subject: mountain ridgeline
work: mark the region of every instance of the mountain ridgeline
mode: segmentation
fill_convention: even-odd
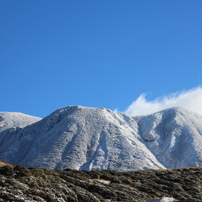
[[[70,106],[65,108],[59,109],[48,116],[42,119],[18,113],[0,112],[0,159],[13,164],[19,164],[28,167],[32,167],[54,169],[62,170],[68,168],[80,170],[116,170],[123,171],[147,169],[181,168],[202,166],[202,116],[182,108],[171,108],[150,115],[130,117],[122,113],[115,112],[104,108],[91,108],[79,106]]]

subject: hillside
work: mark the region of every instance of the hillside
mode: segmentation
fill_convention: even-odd
[[[146,116],[132,117],[103,108],[92,108],[77,106],[71,106],[57,110],[45,118],[29,124],[21,128],[11,126],[11,128],[4,130],[0,132],[0,158],[5,161],[10,163],[23,165],[27,167],[36,167],[52,169],[64,169],[69,168],[81,170],[117,170],[121,171],[147,169],[182,168],[200,166],[202,165],[202,116],[181,108],[173,108],[165,110]],[[19,123],[23,122],[20,116]]]
[[[0,112],[0,132],[10,129],[23,128],[27,126],[28,125],[32,124],[41,120],[41,118],[36,117],[27,115],[22,113],[12,112]]]
[[[10,167],[6,166],[0,168],[0,201],[31,202],[43,202],[47,201],[52,202],[110,202],[114,202],[118,201],[123,202],[136,202],[151,201],[156,202],[162,200],[150,200],[153,199],[164,198],[162,201],[183,201],[198,202],[202,201],[202,167],[193,168],[166,170],[147,170],[122,172],[110,170],[96,171],[80,171],[68,169],[63,171],[61,170],[54,170],[31,168],[28,169],[21,166]]]

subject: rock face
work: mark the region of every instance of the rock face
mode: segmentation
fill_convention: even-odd
[[[5,129],[0,132],[0,158],[5,161],[10,163],[23,165],[27,167],[37,167],[53,169],[61,169],[69,168],[81,170],[103,170],[101,169],[126,171],[129,170],[169,168],[202,166],[202,116],[191,112],[181,108],[172,108],[153,114],[146,116],[132,117],[103,108],[92,108],[77,106],[72,106],[57,110],[45,118],[23,128],[15,128],[11,125],[10,129]]]
[[[20,166],[11,167],[6,166],[4,167],[0,167],[0,201],[31,202],[43,202],[47,201],[52,202],[110,202],[114,202],[118,201],[125,202],[155,202],[159,201],[163,202],[180,201],[189,201],[198,202],[202,201],[202,168],[200,167],[183,169],[163,170],[147,170],[122,172],[109,170],[97,171],[80,171],[68,169],[63,171],[59,170],[51,170],[39,168],[27,168]]]

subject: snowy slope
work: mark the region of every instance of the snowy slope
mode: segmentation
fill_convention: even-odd
[[[32,124],[40,120],[41,120],[41,118],[35,117],[20,113],[14,112],[0,112],[0,132],[1,132],[8,129],[13,128],[23,128],[28,125]]]
[[[185,167],[202,166],[202,117],[198,114],[191,112],[181,108],[172,108],[148,116],[140,117],[134,117],[139,126],[139,133],[143,140],[147,141],[145,144],[147,147],[166,168],[174,168]]]
[[[202,145],[202,117],[195,113],[179,108],[173,108],[146,116],[136,117],[131,117],[103,108],[90,108],[78,106],[71,106],[57,110],[45,118],[20,130],[8,133],[0,132],[0,158],[5,161],[30,167],[42,167],[54,169],[61,169],[70,168],[90,170],[95,169],[135,170],[139,169],[160,168],[187,167],[201,165],[202,161],[202,155],[201,151]]]

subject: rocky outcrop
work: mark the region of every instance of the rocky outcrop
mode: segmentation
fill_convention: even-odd
[[[108,202],[119,201],[123,202],[160,201],[172,201],[176,200],[181,201],[202,201],[202,167],[167,170],[147,170],[122,172],[110,170],[94,171],[80,171],[69,169],[63,170],[51,170],[39,168],[26,168],[18,165],[13,167],[8,166],[0,167],[0,201],[31,202],[35,201],[40,202],[48,201],[51,202]],[[160,200],[153,200],[158,198]]]

